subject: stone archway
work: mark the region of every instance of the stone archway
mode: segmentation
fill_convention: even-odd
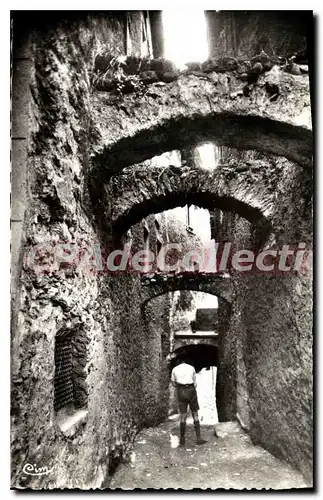
[[[211,334],[207,335],[207,334],[202,335],[191,334],[176,336],[176,334],[174,340],[173,352],[177,351],[182,348],[192,348],[195,346],[205,345],[213,347],[218,347],[218,341],[219,339],[217,334]]]
[[[139,97],[136,93],[124,95],[119,102],[114,95],[107,92],[97,91],[92,95],[93,116],[97,125],[97,144],[94,148],[93,165],[91,173],[92,189],[96,190],[113,175],[120,173],[124,167],[136,164],[166,151],[181,149],[207,141],[211,141],[217,144],[240,149],[250,149],[285,157],[294,162],[310,168],[312,157],[312,143],[309,80],[308,75],[292,75],[285,72],[279,66],[275,66],[269,71],[264,73],[253,83],[248,85],[234,72],[211,72],[207,74],[183,74],[175,81],[160,86],[160,82],[151,84],[145,94]],[[273,87],[277,98],[273,99]]]
[[[195,273],[193,276],[186,273],[185,274],[173,276],[159,275],[157,274],[151,277],[141,277],[142,289],[142,308],[151,300],[163,294],[179,290],[184,290],[199,291],[211,294],[221,298],[227,303],[231,303],[233,295],[231,277],[222,275]]]
[[[268,182],[272,172],[272,164],[259,160],[248,164],[241,164],[229,166],[222,165],[212,171],[170,166],[162,168],[154,167],[144,171],[137,169],[130,173],[113,178],[104,196],[105,217],[109,216],[109,220],[115,233],[119,234],[126,231],[133,225],[152,213],[158,213],[169,209],[188,204],[197,205],[203,208],[227,210],[234,211],[251,222],[267,227],[267,231],[271,230],[270,218],[275,199],[275,191],[272,185],[274,181]],[[113,191],[113,205],[109,194],[109,190]],[[277,174],[274,178],[276,183],[280,180]]]

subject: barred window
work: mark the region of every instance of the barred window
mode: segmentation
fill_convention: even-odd
[[[54,390],[54,408],[57,413],[64,408],[69,414],[77,409],[86,406],[87,400],[86,373],[84,369],[86,364],[87,340],[84,334],[67,330],[61,330],[56,334],[55,345],[55,367]]]

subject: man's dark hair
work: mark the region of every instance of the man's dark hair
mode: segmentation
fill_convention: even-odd
[[[185,363],[190,364],[190,359],[187,353],[185,352],[181,353],[179,353],[177,358],[178,360],[177,364]]]

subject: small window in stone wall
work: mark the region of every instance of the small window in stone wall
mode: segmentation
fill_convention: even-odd
[[[54,408],[56,412],[70,414],[74,413],[76,410],[87,407],[87,389],[85,368],[87,361],[87,338],[84,333],[80,331],[61,330],[56,334],[55,345],[55,368],[54,391]]]

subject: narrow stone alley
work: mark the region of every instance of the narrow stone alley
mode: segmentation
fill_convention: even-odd
[[[310,50],[313,16],[311,11],[205,11],[197,5],[196,9],[164,11],[17,11],[12,14],[12,45],[11,370],[11,484],[14,489],[52,490],[57,489],[231,488],[285,489],[313,487],[313,269],[313,147],[310,80],[314,76]],[[194,419],[185,424],[187,404]]]
[[[302,475],[285,462],[276,458],[262,447],[254,445],[248,435],[237,422],[219,422],[214,397],[215,392],[216,366],[209,369],[202,369],[197,375],[197,394],[200,407],[199,413],[203,438],[208,442],[203,445],[197,445],[192,416],[187,419],[187,428],[186,443],[184,447],[179,447],[179,415],[175,413],[157,427],[145,429],[138,433],[124,461],[117,468],[108,486],[112,489],[164,489],[168,488],[190,490],[194,488],[208,489],[265,489],[282,490],[292,488],[305,488],[309,487]]]
[[[111,480],[110,489],[116,489],[131,490],[135,488],[146,489],[163,489],[167,488],[189,490],[194,488],[207,489],[269,489],[278,490],[294,488],[305,488],[309,486],[301,475],[285,462],[280,461],[263,448],[252,444],[249,437],[236,422],[229,422],[219,423],[215,426],[202,426],[202,434],[207,441],[206,445],[196,446],[195,441],[195,435],[192,420],[188,422],[186,446],[182,448],[178,446],[178,422],[174,420],[162,424],[157,427],[146,429],[138,434],[128,458],[127,462],[120,465]],[[219,436],[214,438],[214,428]]]

